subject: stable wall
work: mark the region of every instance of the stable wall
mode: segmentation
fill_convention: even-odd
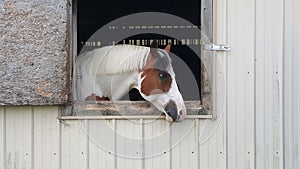
[[[299,119],[299,96],[300,76],[299,71],[300,63],[299,59],[300,19],[299,9],[300,3],[296,0],[216,0],[217,18],[216,43],[231,44],[231,51],[224,53],[217,53],[217,69],[216,73],[217,85],[217,117],[214,121],[201,119],[187,120],[181,123],[173,124],[172,130],[168,131],[165,143],[142,142],[134,144],[127,144],[123,142],[118,142],[118,137],[104,130],[107,123],[103,120],[85,120],[81,121],[71,120],[58,121],[57,117],[60,112],[60,106],[5,106],[0,108],[0,168],[79,168],[163,168],[238,169],[245,168],[252,169],[256,168],[273,169],[277,168],[298,169],[299,165],[300,124]],[[129,136],[142,138],[168,128],[169,124],[163,120],[158,120],[155,124],[143,125],[124,120],[111,120],[109,124]],[[137,159],[130,159],[115,156],[95,145],[93,141],[87,137],[86,132],[98,138],[109,138],[105,142],[114,142],[112,149],[116,151],[124,150]],[[174,148],[154,158],[143,158],[147,153],[158,150],[160,146],[172,146],[172,137],[180,137],[182,133],[188,133],[184,140]]]

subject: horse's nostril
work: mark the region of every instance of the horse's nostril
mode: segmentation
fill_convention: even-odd
[[[175,121],[176,121],[178,117],[178,113],[176,104],[174,103],[176,102],[171,101],[166,105],[165,110],[166,114],[172,118],[174,122]]]
[[[176,121],[178,117],[178,115],[177,108],[175,107],[171,107],[167,106],[165,110],[167,115],[171,117],[173,120],[174,121]]]

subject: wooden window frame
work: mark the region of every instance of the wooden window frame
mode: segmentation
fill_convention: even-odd
[[[117,119],[149,119],[166,118],[156,108],[146,101],[117,101],[119,102],[105,101],[81,102],[73,101],[73,97],[77,97],[74,91],[77,88],[73,78],[74,73],[75,57],[77,54],[77,5],[76,0],[72,0],[71,8],[69,10],[69,45],[71,84],[72,89],[70,105],[62,107],[62,111],[59,115],[58,119],[65,120],[78,120],[93,119],[95,120],[100,119],[104,120]],[[212,80],[210,84],[202,81],[209,81],[208,76],[204,74],[204,66],[201,66],[201,88],[203,89],[201,95],[201,100],[195,101],[185,101],[187,110],[187,115],[184,119],[210,119],[214,120],[216,117],[215,107],[216,103],[215,92],[215,73],[216,66],[213,51],[208,54],[204,54],[204,41],[201,35],[201,65],[202,61],[207,59],[206,56],[210,58]],[[215,34],[215,22],[216,0],[203,0],[201,3],[201,29],[205,34],[209,34],[211,42],[214,42]],[[140,114],[138,110],[144,110],[148,110],[146,114]],[[117,110],[122,107],[122,116]],[[202,22],[206,19],[210,20],[207,22]],[[101,111],[101,115],[99,115],[99,111]]]

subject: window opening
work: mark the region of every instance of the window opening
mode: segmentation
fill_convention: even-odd
[[[211,105],[204,102],[211,102],[211,72],[211,67],[206,67],[203,62],[211,62],[209,58],[204,58],[203,45],[203,38],[199,28],[205,27],[205,38],[212,39],[211,27],[212,21],[212,4],[210,1],[210,10],[205,6],[206,14],[209,10],[209,17],[203,15],[203,1],[187,0],[163,1],[155,0],[147,2],[134,0],[129,2],[119,0],[104,2],[93,0],[73,0],[73,16],[75,20],[75,29],[74,36],[76,44],[75,49],[78,49],[74,53],[79,54],[83,51],[90,51],[97,48],[109,45],[122,44],[127,44],[143,46],[150,46],[151,42],[158,41],[158,48],[164,48],[167,44],[171,43],[172,45],[170,54],[173,59],[173,65],[176,76],[176,81],[189,110],[189,114],[196,115],[204,115],[203,118],[211,117]],[[165,25],[161,23],[150,25],[141,25],[137,22],[131,25],[106,25],[114,20],[124,16],[143,12],[160,12],[177,16],[186,20],[192,25],[169,24]],[[134,31],[142,29],[149,29],[149,32],[134,35],[117,40],[110,39],[106,41],[102,39],[89,39],[95,32],[103,26],[107,26],[108,30],[117,32],[118,30],[123,31],[130,30]],[[199,30],[199,36],[189,37],[178,38],[153,32],[152,29],[177,30],[181,29],[185,31],[195,29]],[[91,111],[104,108],[112,103],[100,103],[94,107],[89,103],[78,103],[77,110],[85,116],[89,106]],[[134,89],[120,99],[126,101],[122,103],[127,103],[126,100],[137,101],[144,100],[138,91]],[[134,107],[144,104],[149,108],[149,103],[137,102],[130,105]],[[184,68],[192,73],[185,73],[181,74],[182,64],[188,65]],[[98,114],[89,112],[89,115],[94,114]],[[109,113],[105,115],[110,115],[115,113]],[[198,55],[194,51],[199,51]],[[76,89],[76,80],[74,82]]]

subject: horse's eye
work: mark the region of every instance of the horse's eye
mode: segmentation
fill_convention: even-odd
[[[159,73],[159,77],[162,81],[163,80],[167,79],[168,76],[167,73]]]

